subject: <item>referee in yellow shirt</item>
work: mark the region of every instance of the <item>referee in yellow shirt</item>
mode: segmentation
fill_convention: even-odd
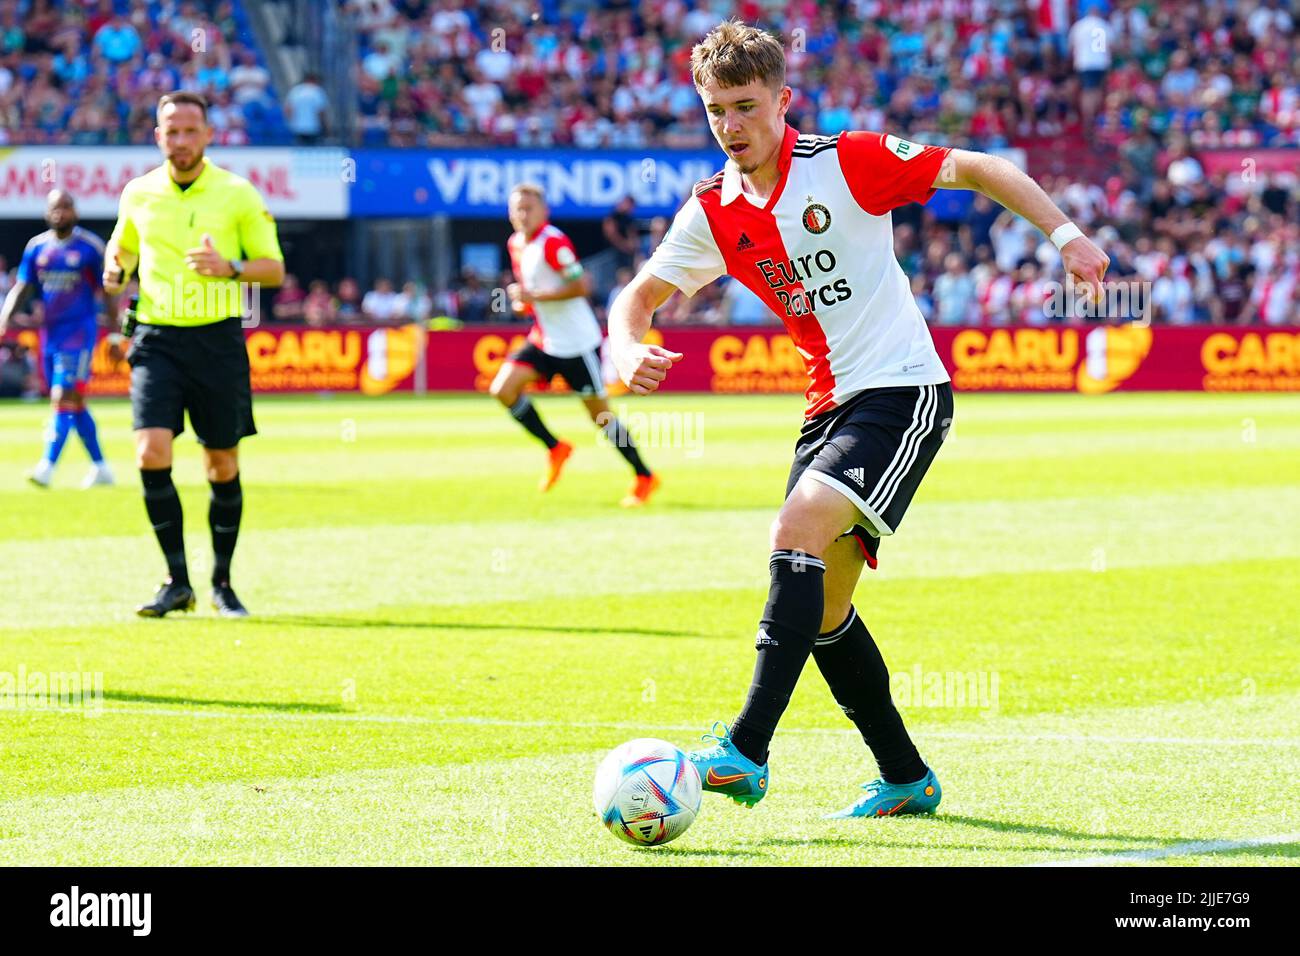
[[[184,411],[201,445],[211,491],[209,518],[213,548],[213,607],[224,617],[249,615],[230,585],[230,568],[243,510],[237,447],[242,438],[255,434],[248,358],[241,324],[246,289],[280,285],[285,271],[274,222],[255,188],[248,181],[214,165],[203,154],[212,137],[204,97],[190,92],[173,92],[159,99],[155,138],[166,162],[128,183],[121,196],[118,220],[105,252],[104,291],[120,294],[129,276],[139,269],[138,321],[128,356],[137,463],[141,473],[146,508],[171,575],[150,602],[136,609],[141,616],[160,617],[174,610],[191,610],[196,605],[185,558],[182,507],[171,476],[173,439],[184,430]]]

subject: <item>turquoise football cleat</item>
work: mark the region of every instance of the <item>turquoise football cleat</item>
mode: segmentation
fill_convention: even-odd
[[[722,721],[715,721],[711,733],[704,734],[701,739],[716,742],[712,748],[690,752],[686,755],[698,771],[703,789],[723,794],[739,804],[751,808],[765,796],[769,783],[768,765],[759,766],[739,752],[731,740],[728,727]]]
[[[862,817],[879,817],[899,815],[931,813],[938,808],[942,794],[941,787],[933,771],[928,768],[926,775],[918,781],[910,784],[891,784],[879,778],[862,785],[865,792],[853,805],[835,813],[827,815],[824,819],[840,819]]]

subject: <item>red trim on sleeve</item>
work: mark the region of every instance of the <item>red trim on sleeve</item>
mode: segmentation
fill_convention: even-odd
[[[893,209],[913,201],[925,204],[935,192],[934,183],[945,159],[951,151],[951,147],[923,146],[920,153],[907,160],[902,159],[885,145],[885,134],[863,131],[851,131],[840,134],[837,150],[842,173],[855,199],[864,210],[874,215],[883,215]]]
[[[568,249],[573,255],[574,261],[578,260],[576,249],[568,237],[558,230],[553,230],[545,238],[543,248],[543,256],[545,261],[552,269],[561,274],[574,263],[571,262],[567,265],[560,263],[558,256],[561,249]]]

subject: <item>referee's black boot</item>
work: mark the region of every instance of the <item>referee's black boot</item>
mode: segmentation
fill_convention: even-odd
[[[142,617],[163,617],[169,612],[178,610],[191,611],[195,609],[196,601],[193,589],[187,584],[178,584],[167,581],[161,585],[152,602],[138,607],[135,612]]]
[[[212,599],[212,605],[221,617],[234,618],[245,618],[250,616],[249,612],[242,604],[227,581],[213,586]]]

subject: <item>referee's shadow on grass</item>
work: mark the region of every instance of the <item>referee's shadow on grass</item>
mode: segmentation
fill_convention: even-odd
[[[106,700],[134,703],[179,706],[205,706],[291,712],[342,713],[348,712],[343,705],[293,702],[244,701],[213,699],[191,696],[175,696],[144,694],[121,691],[105,690],[102,697]]]
[[[259,625],[292,626],[327,628],[385,628],[423,630],[517,631],[565,634],[621,634],[641,636],[700,637],[710,636],[695,631],[607,626],[596,627],[573,625],[543,625],[519,623],[492,624],[479,622],[401,621],[379,619],[293,615],[282,615],[271,617],[251,617],[240,621],[240,626]]]

